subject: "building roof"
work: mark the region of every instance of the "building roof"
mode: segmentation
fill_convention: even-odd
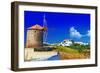
[[[28,29],[39,30],[44,30],[45,28],[37,24],[35,25],[34,25],[28,28]]]

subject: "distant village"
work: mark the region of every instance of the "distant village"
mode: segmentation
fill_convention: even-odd
[[[64,46],[71,46],[75,44],[82,45],[89,45],[89,43],[77,42],[76,42],[72,40],[66,39],[62,41],[63,42],[51,44],[49,45],[53,45]],[[48,44],[49,44],[49,43],[48,42]]]

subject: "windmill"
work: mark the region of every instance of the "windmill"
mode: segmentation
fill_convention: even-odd
[[[45,15],[44,13],[43,20],[43,26],[45,29],[43,37],[43,42],[46,43],[47,43],[47,33],[48,35],[47,31],[48,31],[46,18],[45,19]]]

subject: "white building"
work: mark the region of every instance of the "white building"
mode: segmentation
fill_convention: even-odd
[[[89,45],[89,43],[79,42],[74,42],[75,44],[84,45]]]
[[[64,41],[59,44],[59,45],[64,46],[69,46],[73,45],[74,41],[70,40],[64,40]]]

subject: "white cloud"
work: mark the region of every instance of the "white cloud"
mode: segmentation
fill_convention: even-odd
[[[78,30],[73,27],[71,27],[70,30],[70,37],[75,38],[81,38],[82,37],[82,33],[81,35],[80,33],[81,32],[77,31]]]
[[[90,30],[88,30],[86,34],[81,34],[78,30],[73,27],[71,27],[70,30],[70,37],[75,38],[77,38],[88,37],[86,36],[90,37]]]
[[[90,30],[87,31],[87,36],[90,37]]]

